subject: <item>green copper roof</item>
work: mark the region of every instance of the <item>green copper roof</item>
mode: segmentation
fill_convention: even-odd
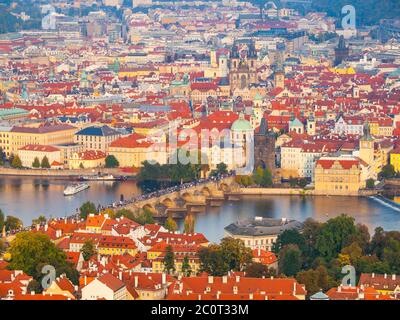
[[[253,131],[253,127],[251,126],[250,122],[244,119],[244,115],[242,113],[237,121],[236,119],[231,128],[232,131]]]
[[[29,112],[23,109],[19,108],[11,108],[7,109],[1,109],[0,112],[0,118],[2,118],[16,115],[29,114]]]
[[[303,123],[299,121],[296,117],[294,120],[290,121],[289,126],[291,127],[295,126],[296,127],[303,126]]]
[[[254,98],[254,100],[261,100],[264,98],[258,93],[257,93]]]

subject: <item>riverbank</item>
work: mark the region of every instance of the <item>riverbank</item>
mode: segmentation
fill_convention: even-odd
[[[38,169],[24,169],[4,168],[0,168],[0,176],[17,176],[38,177],[66,179],[80,177],[78,176],[93,175],[99,173],[104,174],[121,175],[131,177],[137,176],[135,172],[126,172],[119,168],[104,168],[88,169],[70,170],[66,169],[60,170]]]
[[[356,197],[361,196],[370,196],[378,194],[378,190],[361,190],[356,194],[332,194],[328,195],[324,193],[316,191],[312,189],[288,188],[241,188],[240,191],[243,196],[250,195],[252,196],[257,195],[283,195],[288,196],[286,195],[305,196],[341,196],[345,197],[352,196]]]

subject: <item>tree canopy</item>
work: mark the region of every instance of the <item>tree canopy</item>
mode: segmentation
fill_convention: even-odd
[[[82,205],[79,210],[80,211],[80,215],[81,219],[85,219],[86,220],[90,213],[91,214],[97,214],[97,209],[94,203],[88,201],[83,204]]]
[[[108,168],[115,168],[119,167],[119,162],[114,155],[108,155],[105,160],[105,167]]]
[[[10,255],[11,253],[10,269],[15,270],[21,270],[30,275],[39,282],[43,276],[42,269],[45,265],[50,265],[55,268],[57,275],[66,274],[70,280],[76,284],[79,276],[77,272],[67,260],[65,253],[61,250],[57,248],[47,235],[40,233],[26,232],[22,232],[17,234],[15,238],[11,243],[9,250]]]

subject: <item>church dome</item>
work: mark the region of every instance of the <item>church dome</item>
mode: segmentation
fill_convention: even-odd
[[[253,131],[253,127],[251,125],[249,121],[245,120],[244,115],[242,114],[240,114],[239,119],[235,121],[232,125],[231,130],[234,131]]]

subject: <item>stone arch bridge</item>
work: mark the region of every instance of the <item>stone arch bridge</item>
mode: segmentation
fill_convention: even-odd
[[[165,218],[169,216],[176,218],[183,218],[188,213],[203,212],[207,206],[217,207],[222,205],[225,200],[237,200],[240,196],[240,187],[235,181],[235,177],[231,176],[217,181],[210,181],[172,192],[160,195],[156,197],[138,201],[128,205],[125,208],[133,210],[147,209],[151,211],[156,218]]]

